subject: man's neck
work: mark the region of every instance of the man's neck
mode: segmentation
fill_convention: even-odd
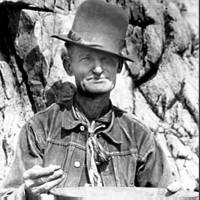
[[[92,121],[97,119],[108,112],[110,103],[109,98],[110,100],[110,91],[109,93],[99,94],[91,94],[85,93],[81,91],[77,90],[77,92],[75,96],[75,100],[76,104],[77,105],[79,110],[86,116],[89,121]]]

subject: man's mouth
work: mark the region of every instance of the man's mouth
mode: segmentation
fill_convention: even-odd
[[[103,81],[107,78],[103,77],[91,77],[86,80],[91,81],[99,82]]]

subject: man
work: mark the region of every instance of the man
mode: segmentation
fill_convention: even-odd
[[[165,187],[170,183],[171,174],[169,172],[165,157],[154,137],[145,126],[131,115],[113,106],[110,100],[110,92],[114,88],[116,80],[116,74],[120,72],[124,60],[133,61],[129,58],[124,56],[120,53],[124,46],[124,42],[126,31],[128,24],[128,19],[122,9],[100,0],[87,0],[79,6],[72,28],[67,36],[63,35],[54,36],[55,38],[63,40],[68,50],[69,56],[68,62],[65,65],[66,72],[70,75],[74,75],[77,89],[73,97],[66,102],[55,103],[43,111],[37,114],[23,127],[19,136],[15,159],[8,175],[4,182],[4,187],[11,190],[7,190],[7,196],[17,196],[22,199],[38,199],[42,193],[48,193],[52,188],[57,187],[84,186],[88,185],[95,186],[124,186]]]

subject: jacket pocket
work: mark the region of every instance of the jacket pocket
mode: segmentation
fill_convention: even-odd
[[[66,187],[70,186],[71,187],[75,187],[79,184],[82,172],[84,166],[85,154],[85,147],[77,143],[70,141],[68,142],[56,139],[48,138],[47,141],[48,144],[45,152],[44,161],[44,166],[47,166],[51,164],[56,165],[60,165],[64,172],[65,177],[63,181],[59,184],[59,187]]]
[[[134,185],[136,173],[137,155],[137,151],[132,150],[128,150],[128,151],[121,152],[117,153],[118,152],[113,153],[112,158],[114,174],[116,182],[116,185],[119,186],[133,187]]]

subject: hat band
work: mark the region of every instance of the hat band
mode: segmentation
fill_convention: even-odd
[[[81,43],[82,40],[80,36],[76,33],[71,30],[70,30],[67,36],[70,38],[68,39],[70,39],[77,42],[80,41]]]

